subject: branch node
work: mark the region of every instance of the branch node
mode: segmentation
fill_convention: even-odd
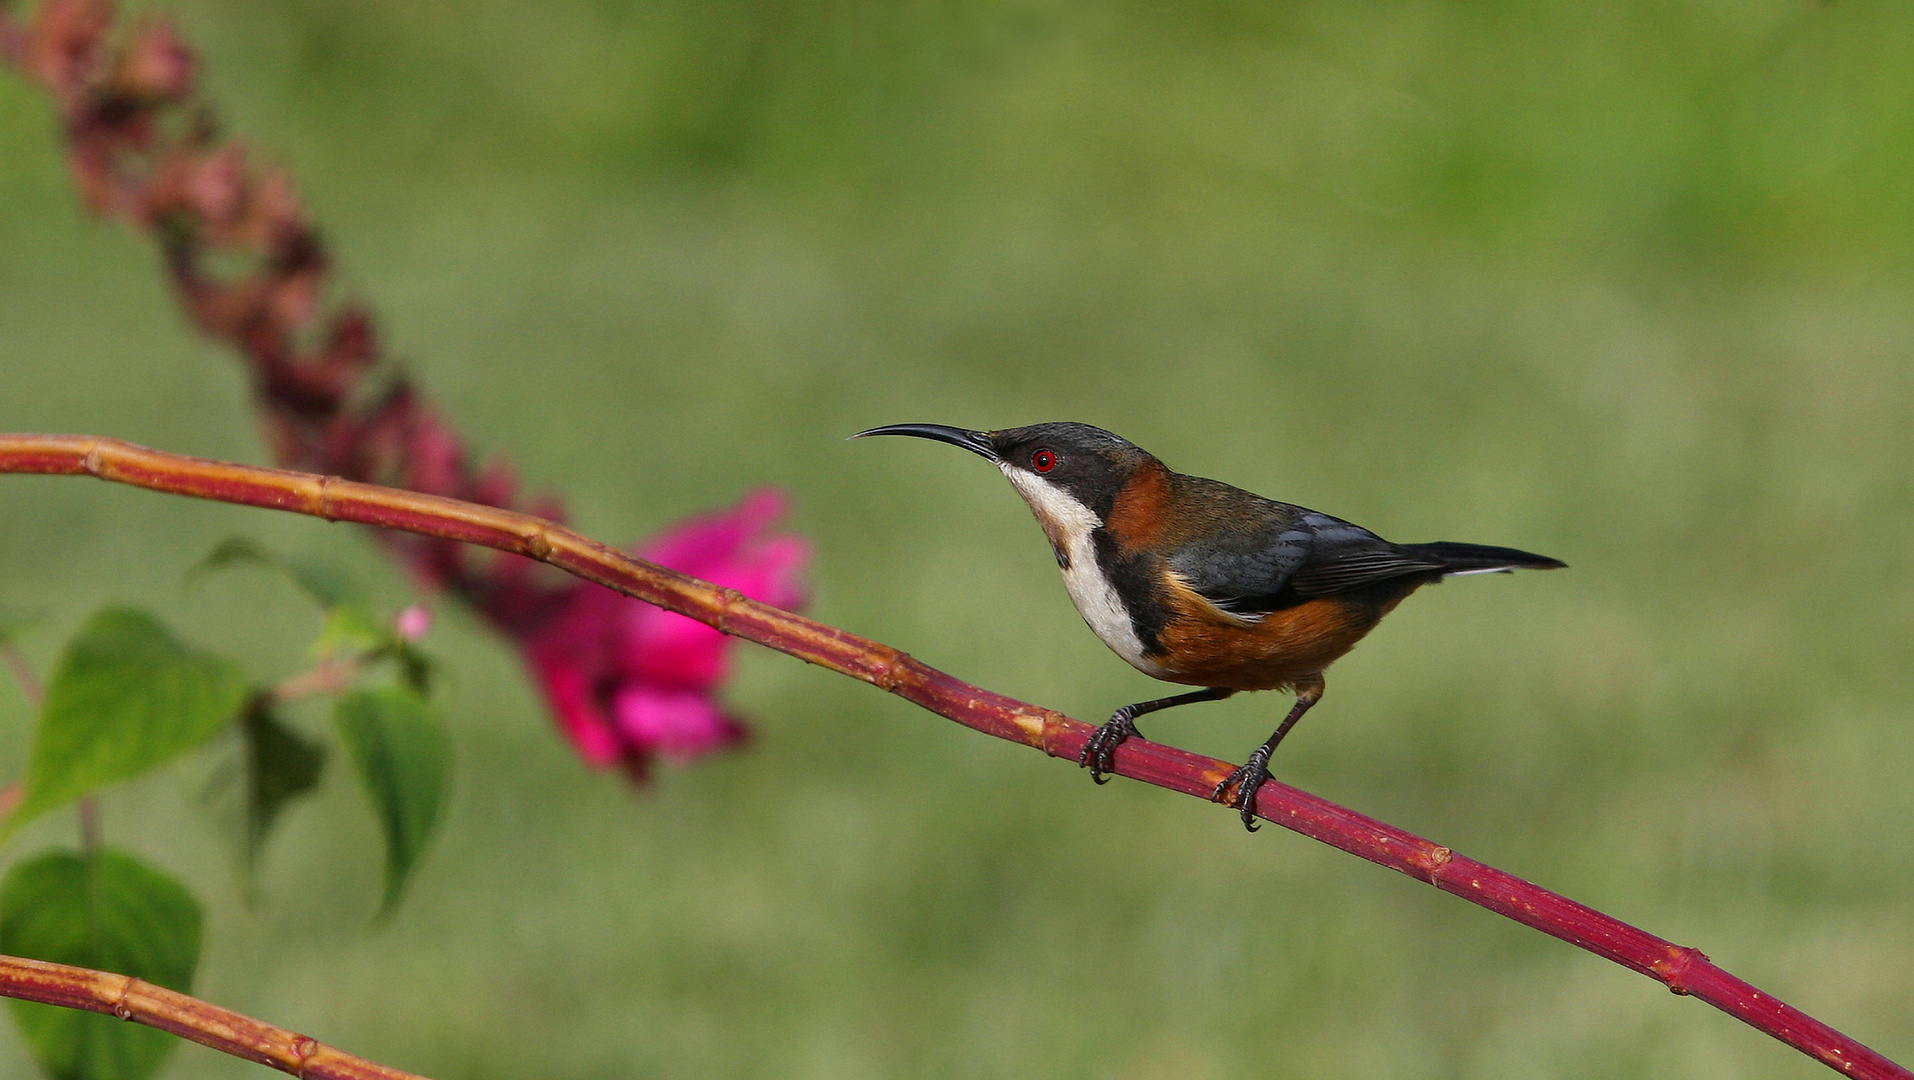
[[[548,561],[554,549],[549,534],[549,523],[540,521],[530,534],[523,539],[525,554],[529,557],[542,562]]]
[[[305,1069],[307,1064],[320,1048],[320,1044],[309,1036],[297,1035],[292,1040],[290,1048],[297,1070],[294,1075],[302,1078],[306,1076]]]
[[[135,986],[140,981],[136,978],[128,977],[122,985],[111,1006],[112,1015],[123,1021],[133,1021],[134,1013],[130,1006],[126,1003]]]
[[[870,667],[872,685],[885,691],[895,693],[904,681],[900,672],[910,664],[910,657],[899,650],[884,648],[876,651]]]
[[[319,477],[317,488],[317,516],[329,522],[338,520],[333,511],[331,499],[331,486],[338,477],[331,475],[323,475]]]
[[[1451,862],[1454,856],[1453,850],[1445,846],[1435,845],[1427,853],[1423,867],[1425,880],[1432,885],[1440,887],[1441,873]]]
[[[101,440],[94,440],[88,447],[81,460],[81,467],[86,473],[95,477],[105,479],[103,472],[102,444]]]
[[[716,621],[713,627],[722,633],[731,635],[735,633],[729,624],[730,616],[735,606],[749,602],[749,598],[735,588],[719,588],[719,601]]]
[[[1029,725],[1023,724],[1026,716],[1035,724],[1038,744],[1045,754],[1054,757],[1074,756],[1059,751],[1056,747],[1058,739],[1070,730],[1072,722],[1062,714],[1053,710],[1041,709],[1029,711],[1020,708],[1017,712],[1018,723],[1029,731]]]
[[[1686,997],[1690,991],[1685,982],[1685,977],[1692,966],[1698,961],[1706,962],[1708,958],[1696,948],[1685,946],[1669,945],[1665,955],[1653,961],[1649,966],[1655,977],[1666,984],[1672,992]]]

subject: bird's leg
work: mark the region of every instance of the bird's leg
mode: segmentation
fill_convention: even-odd
[[[1106,774],[1113,772],[1113,752],[1126,739],[1140,734],[1134,723],[1136,717],[1180,705],[1225,699],[1237,691],[1230,688],[1209,688],[1199,691],[1128,705],[1118,709],[1086,742],[1079,756],[1079,765],[1090,769],[1094,781],[1099,784],[1106,783]]]
[[[1255,823],[1256,794],[1262,783],[1270,777],[1268,765],[1274,749],[1292,727],[1323,695],[1325,685],[1321,674],[1297,682],[1296,689],[1297,696],[1294,706],[1270,738],[1255,751],[1244,765],[1234,771],[1212,791],[1211,799],[1238,809],[1246,829],[1253,832],[1259,828]],[[1226,797],[1233,785],[1237,789],[1234,797]]]

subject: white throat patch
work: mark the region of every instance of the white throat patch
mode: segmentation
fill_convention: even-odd
[[[1146,659],[1126,606],[1098,565],[1091,533],[1103,524],[1098,516],[1068,492],[1029,472],[999,462],[1000,468],[1035,514],[1053,544],[1063,552],[1068,564],[1062,572],[1068,593],[1087,624],[1108,647],[1143,673],[1160,677],[1166,669]]]

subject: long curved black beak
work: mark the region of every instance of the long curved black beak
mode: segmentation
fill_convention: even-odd
[[[934,424],[906,423],[878,427],[859,432],[849,437],[855,439],[869,436],[890,435],[912,436],[948,443],[973,452],[993,462],[999,462],[999,457],[987,433]]]

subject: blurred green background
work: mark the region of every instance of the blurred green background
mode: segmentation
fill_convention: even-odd
[[[509,455],[532,485],[563,491],[582,529],[626,542],[762,483],[784,486],[816,551],[813,613],[990,687],[1094,720],[1159,688],[1105,651],[1070,608],[1039,530],[996,472],[948,446],[841,441],[862,426],[915,419],[990,428],[1069,418],[1115,429],[1179,467],[1354,519],[1394,539],[1508,543],[1564,558],[1569,572],[1459,582],[1419,594],[1330,674],[1330,694],[1280,753],[1279,776],[1674,938],[1903,1062],[1914,1059],[1914,7],[1881,2],[1077,4],[1031,0],[910,2],[187,0],[162,6],[206,54],[205,84],[237,133],[295,172],[353,291],[375,304],[391,342],[480,452]],[[374,826],[339,761],[272,842],[252,909],[181,768],[107,794],[107,837],[182,876],[210,907],[202,995],[435,1079],[652,1077],[1815,1077],[1822,1067],[1701,1004],[1432,889],[1273,828],[1249,838],[1225,810],[1124,781],[1099,789],[1072,766],[975,735],[854,682],[752,649],[728,699],[758,724],[747,752],[664,774],[642,792],[577,764],[499,640],[452,613],[431,640],[449,669],[457,778],[448,824],[396,920],[371,928],[381,873]],[[0,93],[0,429],[95,432],[197,454],[262,461],[238,365],[183,326],[146,242],[77,208],[46,100],[9,75]],[[294,670],[315,622],[288,587],[247,573],[183,592],[181,572],[235,531],[348,567],[398,605],[407,586],[353,530],[71,480],[0,479],[0,603],[50,617],[27,648],[37,665],[101,601],[135,600],[266,678]],[[1266,693],[1166,716],[1145,730],[1170,743],[1240,760],[1289,702]],[[0,687],[0,777],[21,772],[28,710]],[[255,1067],[186,1046],[166,1078],[261,1076]],[[70,812],[29,829],[8,859],[73,840]],[[12,1025],[0,1025],[0,1074],[28,1074]]]

